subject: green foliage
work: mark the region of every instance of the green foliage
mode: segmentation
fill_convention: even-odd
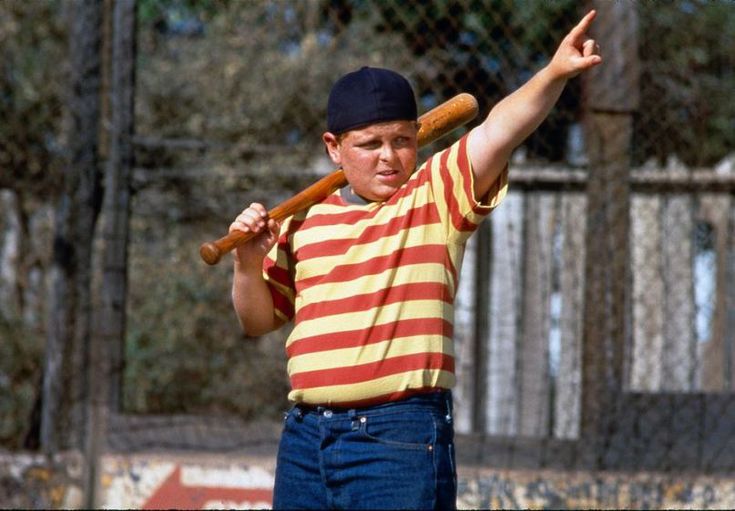
[[[129,301],[128,335],[125,356],[124,409],[136,413],[230,413],[249,418],[255,415],[274,417],[285,408],[288,389],[283,348],[284,338],[278,335],[257,340],[243,338],[229,299],[229,282],[231,267],[225,260],[217,267],[208,267],[201,262],[190,240],[205,238],[190,226],[175,226],[165,229],[144,221],[137,221],[133,233],[130,270],[131,290]]]
[[[183,16],[207,18],[226,8],[230,2],[229,0],[138,0],[137,15],[142,28],[144,29],[150,26],[157,26],[162,20],[179,18]]]
[[[284,2],[250,1],[221,3],[206,25],[206,38],[165,36],[153,29],[142,32],[140,38],[138,80],[138,131],[158,136],[215,140],[224,146],[220,161],[230,165],[242,165],[260,157],[261,162],[275,156],[289,166],[303,165],[319,151],[320,137],[323,131],[327,95],[332,82],[343,73],[365,63],[399,66],[389,50],[398,37],[369,38],[369,25],[355,24],[336,34],[323,29],[319,22],[319,2]],[[182,163],[178,160],[166,164]]]
[[[30,222],[39,206],[54,195],[60,184],[62,153],[60,149],[62,114],[67,56],[66,35],[61,13],[64,4],[58,0],[28,2],[16,1],[0,2],[0,188],[15,189],[20,205],[18,211],[20,222]],[[33,407],[40,392],[44,335],[42,331],[28,328],[20,318],[24,311],[13,311],[3,302],[0,306],[0,445],[13,449],[22,448],[29,432]],[[48,259],[48,255],[36,252],[42,243],[30,243],[23,255],[26,259],[16,268],[29,270],[32,266]],[[27,284],[27,274],[16,277],[19,282]],[[17,229],[10,222],[2,226],[7,229]],[[42,311],[31,311],[31,315],[40,315]],[[21,225],[21,229],[28,231],[28,225]],[[45,239],[45,232],[35,240]],[[0,240],[6,236],[0,231]]]
[[[0,396],[0,445],[9,449],[18,449],[23,447],[23,441],[28,432],[32,410],[40,389],[43,352],[43,344],[36,333],[28,331],[18,319],[8,318],[0,314]]]
[[[58,184],[59,174],[59,143],[66,55],[65,29],[60,16],[61,3],[57,1],[31,2],[0,2],[0,120],[0,188],[5,187],[43,196],[52,192]]]
[[[641,22],[640,41],[642,101],[636,132],[638,162],[653,157],[663,163],[672,154],[691,166],[713,165],[735,149],[735,43],[735,5],[731,2],[715,2],[688,0],[673,0],[669,2],[643,2],[639,4]]]

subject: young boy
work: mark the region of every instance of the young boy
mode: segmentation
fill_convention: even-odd
[[[566,36],[548,65],[492,109],[485,121],[447,149],[433,156],[417,170],[417,111],[412,89],[403,77],[389,70],[366,67],[342,77],[333,87],[328,102],[328,130],[322,137],[331,160],[344,170],[348,185],[319,203],[278,225],[257,202],[240,213],[229,229],[261,234],[235,251],[232,298],[241,326],[248,335],[262,335],[293,319],[295,325],[286,345],[293,407],[286,417],[278,456],[274,497],[274,508],[455,508],[456,487],[450,390],[455,383],[452,338],[453,304],[465,243],[480,222],[504,197],[507,185],[507,162],[513,150],[540,125],[559,97],[568,79],[602,62],[595,44],[586,34],[595,14],[592,10]]]

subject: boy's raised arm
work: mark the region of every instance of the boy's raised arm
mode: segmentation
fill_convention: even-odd
[[[584,71],[601,63],[598,45],[586,34],[597,12],[591,10],[563,39],[550,62],[521,87],[498,103],[491,111],[483,123],[473,129],[468,139],[468,149],[475,177],[475,195],[479,198],[483,197],[505,167],[512,151],[522,143],[545,119],[562,93],[567,81]]]

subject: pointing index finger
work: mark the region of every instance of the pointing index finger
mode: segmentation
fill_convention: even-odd
[[[585,34],[590,26],[596,15],[596,10],[592,10],[586,14],[575,27],[571,30],[570,35],[576,38]]]

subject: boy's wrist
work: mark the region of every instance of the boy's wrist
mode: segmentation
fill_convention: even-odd
[[[565,73],[556,66],[555,66],[553,61],[545,66],[539,73],[544,75],[546,80],[550,83],[557,82],[561,83],[565,83],[569,78]]]

